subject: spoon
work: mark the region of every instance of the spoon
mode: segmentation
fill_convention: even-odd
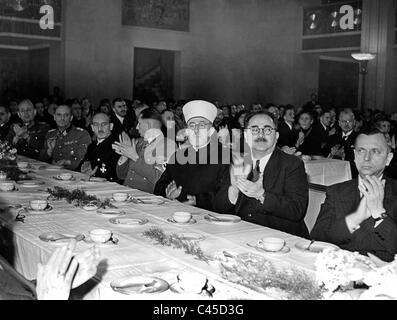
[[[224,220],[215,216],[211,214],[208,214],[209,217],[217,221],[224,221]]]
[[[310,251],[311,246],[312,246],[315,241],[316,240],[311,240],[310,244],[308,246],[305,250]]]

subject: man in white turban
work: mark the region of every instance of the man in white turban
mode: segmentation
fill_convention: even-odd
[[[230,160],[230,150],[224,148],[219,144],[216,131],[213,127],[213,123],[217,115],[217,107],[211,103],[200,100],[187,103],[183,108],[183,111],[187,125],[186,131],[189,143],[187,148],[182,149],[176,152],[170,160],[164,173],[157,183],[155,188],[154,193],[171,199],[175,199],[208,210],[213,210],[214,198],[222,183],[228,176]]]

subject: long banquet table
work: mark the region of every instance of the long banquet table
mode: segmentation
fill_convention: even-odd
[[[60,244],[44,242],[38,236],[45,232],[56,232],[73,234],[82,233],[87,235],[91,229],[103,228],[112,230],[120,242],[116,245],[101,245],[101,261],[97,274],[94,279],[95,285],[81,295],[83,299],[152,299],[169,300],[206,298],[178,294],[169,290],[157,295],[124,295],[113,291],[110,285],[112,280],[122,277],[136,275],[150,275],[160,277],[171,284],[176,282],[178,274],[185,271],[193,271],[205,274],[215,288],[214,299],[268,299],[277,298],[267,294],[258,292],[223,279],[217,267],[198,260],[180,250],[156,245],[153,241],[143,237],[142,233],[153,227],[159,227],[167,233],[197,232],[206,238],[199,244],[205,254],[212,255],[225,251],[237,254],[250,252],[262,256],[280,267],[298,267],[314,278],[316,254],[295,249],[295,244],[303,239],[286,233],[242,221],[233,225],[223,225],[213,224],[204,219],[207,211],[185,205],[176,201],[167,201],[161,205],[125,203],[116,203],[117,207],[133,217],[143,217],[149,220],[148,224],[140,226],[127,226],[111,224],[107,218],[95,212],[89,212],[63,201],[49,201],[54,210],[46,214],[27,214],[24,223],[15,222],[15,211],[3,210],[0,214],[0,221],[13,236],[14,254],[14,267],[28,279],[36,279],[37,264],[46,262],[53,251]],[[20,186],[18,192],[0,192],[0,208],[4,209],[19,204],[27,206],[32,199],[46,199],[48,195],[45,189],[60,186],[71,190],[79,188],[102,199],[111,198],[114,192],[127,192],[136,197],[149,195],[143,192],[108,182],[97,183],[80,181],[85,175],[74,172],[75,181],[61,182],[54,179],[56,172],[45,169],[30,173],[31,178],[46,182],[41,188],[27,188]],[[262,237],[282,237],[291,250],[287,253],[267,253],[248,247],[247,242],[254,243]],[[187,211],[192,213],[198,223],[186,226],[178,226],[167,221],[175,211]],[[77,246],[78,253],[91,246],[82,240]],[[25,159],[32,164],[43,164],[50,170],[52,166],[30,159]]]

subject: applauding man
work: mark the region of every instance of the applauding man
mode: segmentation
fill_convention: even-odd
[[[12,125],[7,138],[9,142],[16,146],[19,155],[26,156],[37,160],[44,145],[44,141],[45,135],[49,129],[48,125],[44,123],[35,122],[36,109],[30,100],[23,100],[18,106],[18,115],[21,121],[18,122]]]
[[[58,129],[49,130],[46,136],[44,148],[41,153],[41,159],[44,161],[63,166],[68,169],[73,170],[77,169],[85,155],[88,147],[91,143],[91,138],[88,132],[83,129],[75,127],[71,123],[73,118],[70,107],[65,105],[58,107],[55,112],[54,117]]]
[[[371,253],[386,261],[393,261],[397,250],[397,181],[383,176],[384,168],[388,166],[393,156],[384,135],[378,129],[360,134],[357,138],[355,145],[355,161],[359,174],[359,178],[333,186],[328,189],[325,202],[322,206],[315,225],[311,233],[313,239],[334,243],[346,250],[357,251],[363,254]]]
[[[214,203],[216,194],[220,188],[225,178],[227,179],[230,160],[230,150],[222,147],[218,140],[217,134],[213,126],[213,123],[217,115],[217,108],[211,103],[204,101],[191,101],[183,107],[183,111],[187,124],[187,128],[188,142],[186,147],[177,151],[170,160],[164,173],[157,183],[154,193],[168,198],[173,200],[175,199],[182,202],[208,210],[214,210]]]
[[[85,157],[82,162],[81,168],[81,172],[90,176],[105,178],[109,181],[114,182],[122,182],[117,178],[116,168],[119,156],[112,148],[115,138],[111,133],[113,125],[110,121],[110,117],[106,114],[102,113],[98,113],[93,118],[93,122],[91,126],[96,138],[94,142],[89,146]]]
[[[113,143],[113,148],[120,157],[117,167],[117,174],[120,179],[125,179],[124,185],[147,192],[153,193],[155,185],[158,180],[161,176],[165,169],[165,165],[170,157],[175,151],[175,143],[168,139],[165,139],[161,130],[162,124],[162,118],[156,109],[145,109],[140,114],[137,128],[142,138],[136,140],[129,137],[125,132],[120,135],[120,142]]]
[[[250,114],[246,120],[246,139],[251,151],[245,155],[246,159],[235,160],[230,173],[230,177],[217,195],[216,202],[216,210],[223,213],[236,213],[244,220],[303,237],[308,237],[309,235],[304,219],[306,212],[308,200],[308,183],[303,163],[299,158],[285,153],[275,147],[279,136],[277,129],[277,122],[270,113],[263,112]]]

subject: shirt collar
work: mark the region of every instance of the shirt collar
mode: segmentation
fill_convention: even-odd
[[[291,131],[292,129],[292,124],[291,124],[288,122],[284,120],[284,121],[288,126],[290,129]]]
[[[123,124],[125,117],[122,117],[117,114],[115,114],[116,116],[122,124]]]
[[[261,161],[259,162],[260,172],[263,173],[267,165],[267,164],[271,157],[273,153],[273,152],[269,154],[260,159],[255,159],[251,153],[251,157],[253,161],[253,165],[255,168],[257,160]]]
[[[348,137],[352,134],[353,130],[352,130],[347,133],[342,132],[342,137]]]

